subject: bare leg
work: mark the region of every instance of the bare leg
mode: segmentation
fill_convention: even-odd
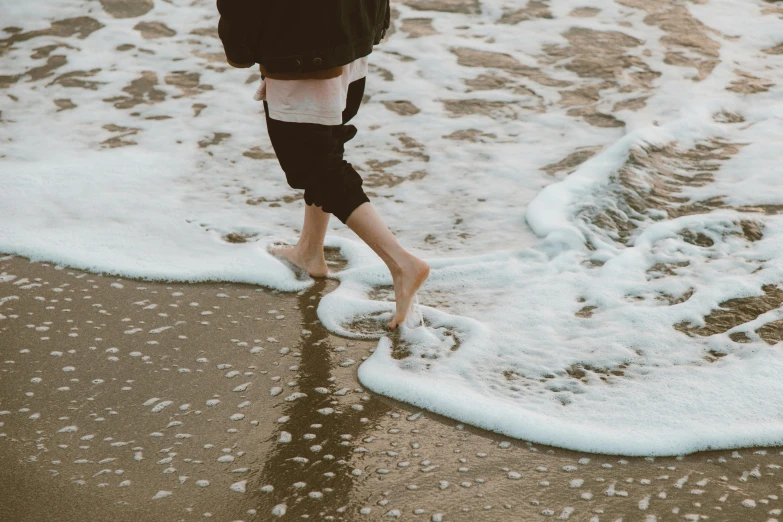
[[[394,329],[404,321],[416,292],[428,277],[430,268],[427,263],[404,250],[370,203],[363,203],[351,213],[346,224],[369,246],[380,256],[390,270],[393,280],[396,304],[396,311],[395,315],[389,324],[389,328]]]
[[[328,271],[324,256],[324,240],[331,214],[324,212],[321,208],[314,205],[305,205],[305,216],[302,233],[298,242],[294,247],[284,247],[271,249],[272,254],[286,259],[298,267],[306,271],[313,277],[323,277],[327,275]]]

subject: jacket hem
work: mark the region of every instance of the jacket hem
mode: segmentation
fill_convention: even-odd
[[[266,70],[271,73],[310,72],[346,65],[359,58],[369,55],[373,51],[373,46],[379,42],[385,32],[385,24],[381,23],[374,27],[372,32],[365,37],[344,45],[321,51],[314,51],[307,53],[290,55],[279,57],[264,58],[261,62]]]

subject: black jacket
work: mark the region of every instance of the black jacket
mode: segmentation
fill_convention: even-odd
[[[219,32],[228,59],[239,64],[261,63],[269,73],[312,72],[347,64],[356,59],[370,54],[374,45],[379,43],[389,26],[390,20],[389,0],[217,0],[217,8],[220,13]]]

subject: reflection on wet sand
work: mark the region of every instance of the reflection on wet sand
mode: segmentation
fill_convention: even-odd
[[[326,293],[327,282],[320,281],[299,296],[298,302],[303,315],[303,325],[310,333],[300,341],[297,349],[302,355],[297,372],[297,388],[304,396],[282,403],[278,413],[281,418],[273,436],[275,440],[269,455],[260,463],[261,471],[254,488],[262,512],[286,513],[292,518],[324,512],[324,503],[341,511],[350,502],[355,483],[362,473],[360,466],[355,468],[356,443],[383,415],[385,409],[380,401],[361,401],[348,405],[346,399],[363,392],[359,389],[338,388],[340,381],[333,374],[338,365],[335,355],[346,348],[334,346],[331,336],[321,324],[316,314],[317,298]]]

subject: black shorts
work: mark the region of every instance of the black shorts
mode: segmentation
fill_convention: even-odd
[[[354,137],[357,131],[354,125],[344,125],[357,114],[363,96],[365,85],[365,77],[350,83],[347,95],[347,104],[342,116],[343,124],[334,126],[308,123],[294,123],[270,119],[267,102],[264,103],[268,133],[279,162],[286,175],[288,184],[294,189],[304,189],[304,199],[306,204],[321,207],[323,211],[333,214],[344,224],[356,208],[369,200],[362,188],[362,178],[349,162],[343,159],[345,143]]]

